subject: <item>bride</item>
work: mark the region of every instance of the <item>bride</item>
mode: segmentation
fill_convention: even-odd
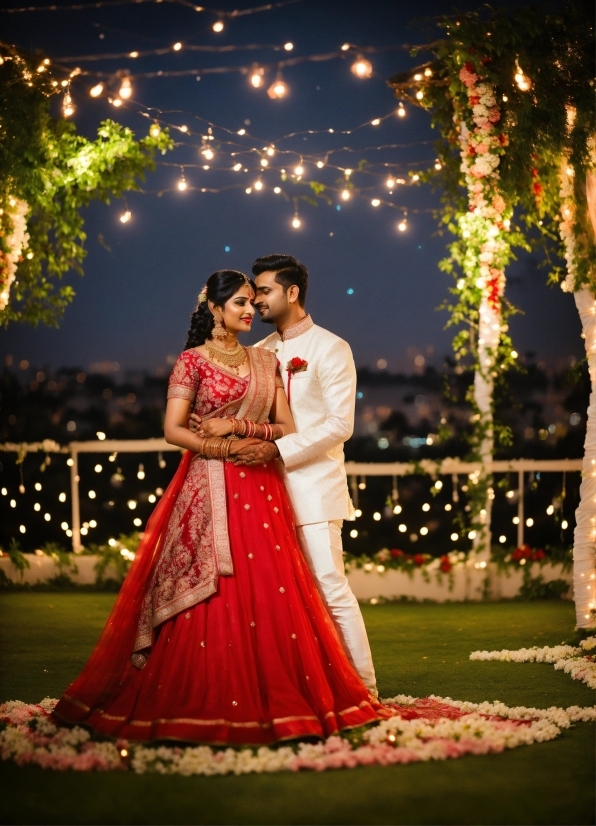
[[[134,561],[98,643],[82,673],[62,696],[54,713],[63,723],[83,723],[101,734],[143,741],[168,739],[215,744],[261,744],[307,736],[325,737],[341,730],[369,723],[389,715],[367,691],[349,662],[299,549],[289,500],[274,463],[259,466],[235,465],[233,458],[242,437],[273,440],[295,430],[274,354],[265,349],[244,347],[237,340],[238,334],[249,331],[254,314],[254,284],[241,272],[222,270],[211,275],[199,296],[186,345],[170,376],[164,434],[168,442],[186,449],[176,475],[148,521]],[[195,435],[186,428],[191,411],[202,417],[201,431]]]

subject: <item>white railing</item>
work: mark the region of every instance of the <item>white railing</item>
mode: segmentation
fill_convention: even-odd
[[[0,450],[21,453],[37,452],[70,454],[68,463],[70,467],[72,528],[72,547],[75,552],[81,552],[81,532],[78,455],[82,453],[145,453],[173,451],[181,452],[179,448],[168,443],[163,439],[152,438],[141,440],[99,440],[80,442],[72,442],[63,447],[49,441],[29,444],[0,444]],[[434,478],[441,476],[467,477],[481,469],[480,463],[468,462],[452,458],[446,458],[438,461],[426,459],[413,463],[368,463],[346,462],[346,471],[354,490],[358,477],[378,476],[393,478],[395,488],[397,478],[423,473]],[[527,459],[493,461],[489,467],[492,473],[518,473],[518,506],[517,545],[524,545],[524,474],[530,472],[582,472],[582,459],[539,460]]]

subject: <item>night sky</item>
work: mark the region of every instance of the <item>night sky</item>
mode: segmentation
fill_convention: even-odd
[[[188,322],[198,292],[211,271],[226,267],[249,271],[254,258],[274,252],[291,253],[307,265],[311,278],[307,306],[315,321],[350,341],[359,367],[385,359],[390,370],[412,371],[416,354],[438,366],[450,351],[451,332],[443,330],[447,315],[435,311],[453,280],[437,268],[449,237],[439,237],[431,211],[440,201],[427,185],[397,189],[389,197],[381,163],[399,164],[390,171],[399,177],[434,160],[429,114],[408,105],[405,119],[393,114],[376,127],[369,125],[348,136],[336,134],[396,111],[397,102],[385,79],[416,63],[403,48],[388,48],[368,56],[375,70],[372,79],[357,79],[349,70],[355,56],[285,68],[282,76],[291,89],[285,100],[270,100],[265,91],[276,75],[270,69],[263,89],[253,90],[242,73],[210,74],[201,77],[134,79],[131,109],[111,107],[105,95],[93,101],[86,91],[95,81],[73,86],[77,129],[91,138],[101,120],[111,117],[130,126],[141,137],[152,123],[137,113],[145,106],[169,111],[163,118],[176,125],[187,124],[193,135],[173,134],[181,143],[146,180],[144,192],[126,197],[133,218],[126,225],[119,221],[125,202],[91,206],[87,213],[88,252],[84,278],[69,276],[78,294],[58,330],[14,326],[0,334],[2,350],[39,367],[79,366],[88,370],[94,363],[117,362],[124,368],[161,369],[183,348]],[[170,47],[174,44],[295,44],[291,56],[334,52],[345,42],[381,48],[428,42],[438,33],[431,16],[452,11],[451,2],[402,3],[377,0],[305,0],[289,6],[228,21],[221,35],[210,30],[215,18],[172,3],[75,11],[2,14],[3,39],[24,48],[41,49],[52,58]],[[532,351],[550,366],[561,367],[582,356],[581,330],[572,297],[545,285],[546,276],[536,256],[524,256],[508,271],[508,297],[526,313],[511,320],[514,344],[521,353]],[[271,190],[278,184],[292,197],[307,190],[280,181],[280,167],[294,168],[301,154],[321,154],[344,145],[359,150],[331,155],[331,164],[355,168],[359,158],[366,159],[375,175],[353,175],[354,185],[366,187],[366,196],[343,202],[334,191],[331,205],[299,203],[301,228],[292,228],[293,204]],[[137,72],[272,63],[291,55],[270,49],[211,54],[183,50],[165,55],[79,64],[84,68],[112,72],[126,68]],[[259,159],[255,154],[241,156],[250,173],[231,173],[230,147],[217,146],[226,133],[216,129],[216,156],[209,171],[188,166],[205,162],[195,148],[206,128],[197,116],[234,131],[243,128],[255,139],[243,143],[263,148],[271,143],[296,154],[276,155],[263,176],[264,190],[247,195],[243,190],[257,179]],[[305,177],[335,186],[342,173],[307,163]],[[216,0],[219,9],[249,8],[253,2]],[[281,139],[290,132],[332,129],[332,133]],[[370,206],[374,197],[393,200],[402,210]],[[267,335],[271,329],[256,321],[252,341]],[[175,189],[183,164],[188,191]],[[408,230],[396,230],[404,209],[408,209]],[[202,193],[192,188],[217,188],[235,185],[220,193]],[[458,2],[459,11],[477,8],[477,2]],[[381,151],[372,148],[382,144],[401,145]]]

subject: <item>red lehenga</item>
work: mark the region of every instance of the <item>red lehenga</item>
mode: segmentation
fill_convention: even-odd
[[[391,715],[369,693],[349,663],[298,546],[288,496],[274,464],[244,467],[186,452],[171,484],[150,518],[135,559],[99,641],[84,670],[59,701],[54,713],[61,722],[85,724],[100,734],[145,741],[168,739],[215,744],[261,744],[307,736],[325,736]],[[276,388],[281,382],[273,353],[250,347],[251,376],[242,379],[214,365],[193,349],[181,354],[171,376],[169,394],[194,400],[192,408],[202,416],[234,415],[256,421],[266,421]]]

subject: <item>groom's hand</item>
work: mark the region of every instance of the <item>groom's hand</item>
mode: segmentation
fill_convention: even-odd
[[[235,462],[236,465],[257,465],[264,464],[280,456],[277,446],[272,442],[250,439],[245,439],[235,443],[240,446],[232,453],[236,457]]]

